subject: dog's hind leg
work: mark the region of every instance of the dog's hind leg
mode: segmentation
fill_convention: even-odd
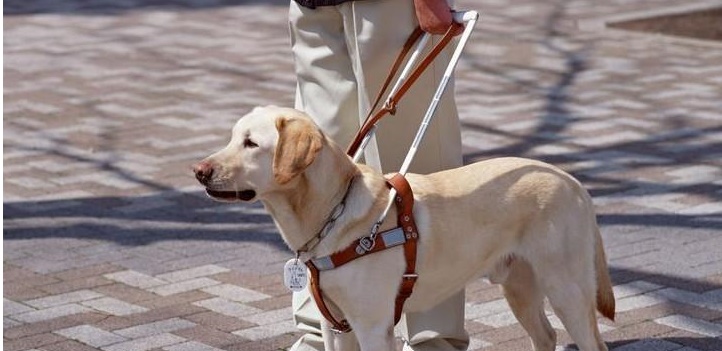
[[[551,326],[545,314],[544,307],[544,296],[539,286],[535,275],[530,264],[523,259],[514,257],[508,259],[504,262],[507,266],[508,273],[505,280],[501,282],[504,294],[514,314],[531,338],[535,351],[554,351],[556,343],[556,334],[554,330]]]
[[[584,285],[591,285],[591,289],[586,289],[567,272],[562,269],[552,277],[547,277],[544,282],[544,290],[555,312],[581,351],[607,351],[608,349],[601,338],[597,324],[593,283]]]

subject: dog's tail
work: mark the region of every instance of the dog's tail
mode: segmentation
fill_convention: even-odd
[[[595,263],[597,286],[596,298],[597,310],[605,317],[613,321],[615,316],[615,300],[611,281],[608,270],[605,253],[599,228],[595,225],[595,245],[596,249],[595,256]]]

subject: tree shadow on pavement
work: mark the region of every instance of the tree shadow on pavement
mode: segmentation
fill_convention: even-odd
[[[117,15],[128,11],[151,10],[195,10],[212,8],[251,5],[282,6],[288,6],[288,1],[278,0],[147,0],[116,0],[112,1],[96,0],[54,0],[50,1],[36,0],[8,0],[3,3],[4,16],[12,16],[38,14],[112,15]]]
[[[696,350],[698,346],[700,350],[711,349],[708,347],[719,344],[719,339],[711,337],[660,337],[652,339],[651,338],[639,339],[628,339],[610,342],[605,343],[610,351],[637,351],[635,350],[651,351],[686,350],[686,347],[681,348],[677,345],[684,345],[688,347],[692,347]],[[644,346],[638,344],[628,347],[624,347],[638,342],[643,342]],[[576,345],[568,345],[568,347],[575,347],[574,350],[576,350]]]
[[[543,36],[529,44],[551,53],[564,65],[561,71],[514,63],[489,65],[472,53],[466,53],[463,59],[474,71],[483,72],[511,86],[515,92],[522,91],[532,99],[543,101],[540,111],[535,115],[534,126],[524,132],[506,131],[503,124],[493,123],[483,124],[473,120],[462,125],[469,132],[505,139],[511,142],[464,154],[466,163],[494,157],[513,156],[535,158],[560,166],[580,180],[595,198],[604,197],[606,202],[622,202],[631,197],[662,197],[671,193],[694,197],[697,201],[716,202],[722,201],[722,184],[709,181],[689,181],[681,178],[669,183],[653,181],[648,177],[623,177],[625,173],[654,173],[658,168],[691,169],[701,166],[720,169],[719,161],[722,157],[722,141],[709,137],[722,132],[722,126],[694,127],[691,122],[691,116],[680,114],[658,121],[663,132],[648,131],[646,136],[593,145],[566,135],[575,125],[599,120],[579,115],[578,110],[588,107],[578,100],[574,93],[575,86],[582,76],[595,66],[594,42],[570,34],[561,29],[569,1],[561,0],[555,2],[542,27]],[[616,213],[599,215],[601,225],[641,225],[695,228],[722,229],[722,212],[704,211],[689,214],[661,211],[648,213]],[[542,80],[520,78],[512,73],[519,70],[547,75],[553,74],[555,81],[549,85]],[[493,38],[506,34],[489,32],[483,34]],[[670,113],[665,110],[653,110],[649,115]],[[564,151],[544,152],[547,147]],[[503,97],[506,92],[497,94]]]
[[[152,195],[129,197],[100,197],[34,201],[4,202],[4,241],[49,238],[72,238],[110,241],[123,246],[140,246],[162,241],[177,240],[256,242],[268,244],[279,250],[288,250],[280,237],[272,220],[259,204],[231,204],[214,202],[201,192],[188,193],[173,191],[165,191]]]
[[[679,294],[677,298],[695,299],[692,301],[676,301],[665,297],[663,302],[656,304],[655,310],[660,311],[647,317],[649,322],[662,317],[674,316],[684,319],[687,327],[695,326],[701,329],[706,329],[704,323],[712,323],[718,314],[694,305],[707,303],[716,304],[710,296],[706,296],[701,294],[721,289],[722,285],[710,281],[688,278],[666,274],[661,274],[634,269],[622,268],[610,266],[609,270],[614,286],[640,281],[659,285],[658,290],[634,291],[633,285],[626,285],[624,297],[617,296],[617,305],[621,303],[620,299],[633,299],[638,298],[643,294],[654,294],[670,288],[683,290],[686,294]],[[696,337],[694,332],[687,336],[669,336],[670,332],[651,338],[624,338],[624,334],[631,335],[639,334],[633,329],[640,323],[634,314],[640,312],[636,309],[628,311],[617,312],[617,321],[608,324],[622,330],[614,334],[623,339],[605,342],[610,351],[634,350],[657,351],[675,350],[687,347],[702,350],[715,350],[722,349],[722,339],[700,335]],[[577,350],[576,344],[568,344],[566,349]],[[624,333],[624,328],[630,328],[630,332]],[[656,298],[660,299],[665,294],[659,294]],[[649,300],[654,297],[646,296]]]

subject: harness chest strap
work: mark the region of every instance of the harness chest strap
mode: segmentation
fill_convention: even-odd
[[[413,216],[413,194],[410,186],[402,174],[396,174],[387,180],[387,186],[392,187],[396,190],[397,194],[395,201],[398,213],[397,220],[398,227],[379,234],[373,243],[366,237],[359,239],[346,248],[329,256],[313,259],[306,262],[310,272],[310,289],[317,306],[322,314],[333,326],[336,332],[348,332],[352,329],[346,320],[338,321],[331,313],[323,298],[322,291],[320,287],[320,271],[333,269],[371,253],[380,251],[403,244],[406,267],[395,301],[394,324],[399,322],[405,301],[412,294],[414,285],[417,279],[416,268],[416,260],[418,231]]]

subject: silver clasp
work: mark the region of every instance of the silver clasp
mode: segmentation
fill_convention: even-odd
[[[360,239],[359,244],[356,249],[356,253],[360,255],[362,255],[372,250],[375,245],[375,237],[371,236],[367,237],[364,237]]]

